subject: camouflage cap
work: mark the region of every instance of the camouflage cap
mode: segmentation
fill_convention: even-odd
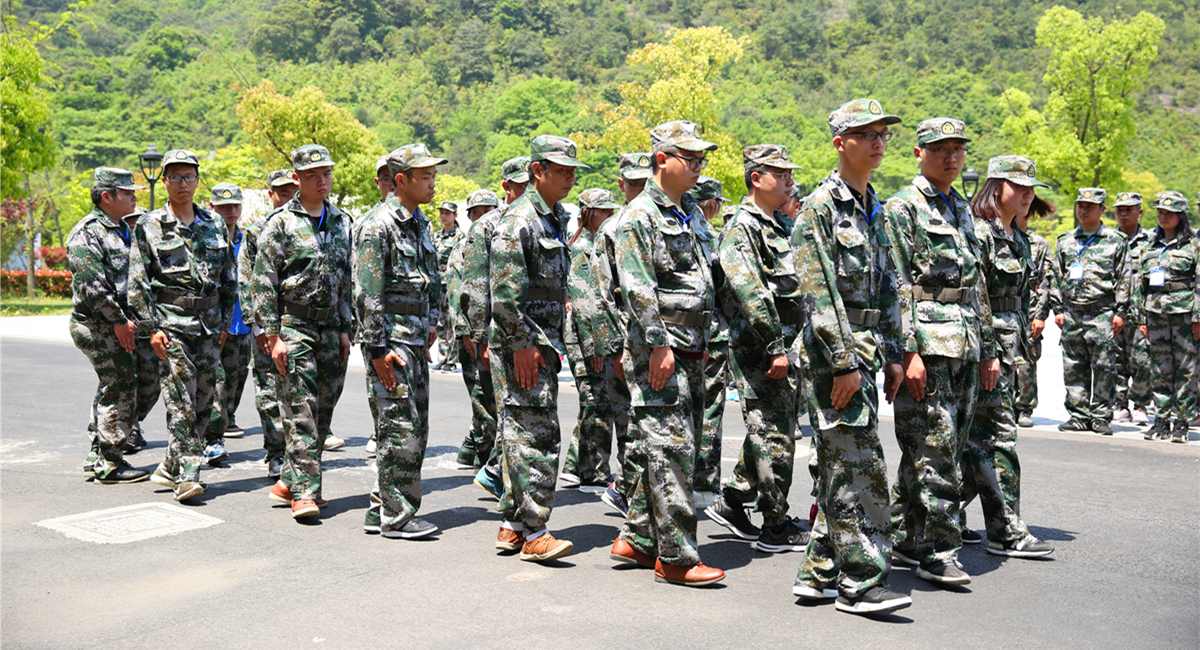
[[[213,186],[210,203],[215,206],[218,205],[240,205],[243,201],[242,189],[237,185],[230,183],[220,183]]]
[[[827,119],[832,136],[840,135],[853,128],[879,122],[886,124],[895,124],[901,121],[898,116],[884,113],[882,106],[877,100],[866,98],[861,98],[848,101],[831,113]]]
[[[493,191],[486,189],[480,189],[473,192],[468,196],[465,209],[468,211],[476,207],[484,206],[489,207],[499,207],[499,200],[497,196]]]
[[[393,173],[397,173],[409,171],[415,169],[434,167],[448,163],[446,159],[434,157],[424,143],[410,143],[402,146],[390,152],[387,157],[388,169]]]
[[[1027,187],[1050,187],[1046,184],[1036,179],[1036,163],[1030,159],[1022,156],[1012,155],[995,156],[989,160],[986,179],[998,178],[1006,180],[1015,184]]]
[[[1156,197],[1155,208],[1178,213],[1187,213],[1189,205],[1187,199],[1181,192],[1175,191],[1165,191],[1157,194]]]
[[[1087,187],[1078,189],[1077,194],[1076,203],[1084,202],[1104,205],[1107,195],[1106,191],[1102,188]]]
[[[609,190],[598,188],[593,188],[582,191],[578,198],[578,202],[581,208],[592,209],[610,209],[614,210],[619,208],[619,204],[614,201],[612,194]]]
[[[643,180],[652,177],[652,170],[650,153],[646,152],[623,153],[619,160],[619,173],[620,177],[626,180]]]
[[[94,170],[93,179],[93,189],[104,189],[108,188],[135,191],[145,187],[134,183],[132,173],[126,169],[111,167],[98,167]]]
[[[784,146],[775,144],[759,144],[749,146],[743,149],[743,160],[745,169],[750,169],[754,167],[763,166],[786,170],[799,169],[800,166],[790,161],[788,150]]]
[[[183,164],[193,166],[199,169],[200,165],[197,156],[191,151],[184,149],[172,149],[165,153],[160,164],[160,169],[165,170],[169,165],[176,164]]]
[[[267,179],[268,187],[272,188],[298,184],[292,176],[292,171],[284,168],[279,170],[275,170],[269,173]]]
[[[944,140],[954,139],[968,142],[972,140],[965,135],[965,123],[958,119],[947,117],[935,117],[920,122],[917,128],[917,146],[921,147]]]
[[[1136,192],[1120,192],[1117,196],[1115,204],[1115,207],[1132,206],[1142,207],[1143,199],[1140,193]]]
[[[715,150],[719,145],[699,138],[702,132],[700,125],[684,120],[676,120],[659,124],[650,131],[652,150],[656,152],[668,149],[676,149],[693,152],[701,152]]]
[[[529,179],[528,166],[530,162],[530,157],[526,156],[519,156],[504,161],[501,168],[501,176],[503,180],[518,183],[528,183]]]
[[[333,167],[335,163],[332,158],[329,151],[325,147],[318,144],[307,144],[294,149],[291,153],[290,157],[294,170],[298,172],[321,167]]]
[[[447,201],[443,201],[439,206],[439,211],[444,211],[457,212],[457,205],[453,202]]]
[[[687,191],[687,196],[697,201],[702,201],[712,199],[717,199],[723,202],[727,202],[730,200],[722,194],[723,188],[721,182],[714,178],[706,176],[701,176],[693,187]]]
[[[552,135],[537,135],[531,142],[530,148],[531,154],[531,162],[546,161],[565,166],[581,168],[588,168],[586,164],[577,159],[577,146],[571,139]]]
[[[388,164],[388,155],[384,154],[377,159],[374,169],[377,175],[380,170],[387,168]]]

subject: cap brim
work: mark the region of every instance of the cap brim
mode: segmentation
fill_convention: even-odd
[[[942,134],[939,133],[933,137],[924,141],[920,146],[948,140],[957,140],[965,142],[971,142],[971,138],[952,134],[948,135]]]
[[[621,172],[620,176],[627,180],[642,180],[649,179],[652,175],[652,170],[644,168],[637,168]]]
[[[418,169],[439,166],[448,162],[448,160],[439,158],[428,158],[422,159],[408,166],[409,169]]]
[[[132,191],[142,190],[145,189],[145,186],[137,184],[128,184],[124,185],[115,185],[116,189]]]
[[[591,169],[588,165],[578,160],[562,154],[552,153],[544,154],[542,159],[560,165],[578,168]]]
[[[1119,201],[1114,204],[1114,207],[1128,207],[1141,206],[1142,204],[1141,202],[1129,201]],[[1159,206],[1155,206],[1156,208]]]
[[[702,152],[714,150],[718,148],[717,144],[697,138],[684,138],[674,143],[674,147],[691,152]]]
[[[1154,208],[1157,210],[1163,210],[1174,213],[1179,214],[1186,214],[1186,210],[1179,210],[1172,206],[1168,206],[1159,204],[1155,204]]]
[[[1032,187],[1051,188],[1048,184],[1036,179],[1029,179],[1028,177],[1018,178],[1014,178],[1003,176],[990,177],[990,176],[984,179],[985,181],[994,178],[1004,180],[1023,187]]]
[[[897,115],[883,114],[878,116],[874,116],[870,119],[851,123],[846,125],[838,131],[835,135],[840,135],[844,134],[849,130],[878,123],[882,123],[886,125],[897,124],[902,121]]]
[[[801,169],[800,165],[787,161],[774,161],[761,164],[764,166],[777,169],[790,170]]]
[[[1076,199],[1075,203],[1089,203],[1097,205],[1104,205],[1104,202],[1090,199]]]
[[[528,183],[530,179],[528,172],[522,172],[522,173],[504,177],[504,180],[512,182],[521,183]]]
[[[591,209],[610,209],[614,210],[619,208],[620,206],[614,202],[608,201],[610,202],[605,202],[598,205],[590,206],[584,206]]]
[[[223,205],[241,205],[243,201],[240,199],[222,199],[210,201],[210,204],[214,206]]]
[[[318,161],[310,164],[299,166],[293,166],[296,172],[325,167],[334,167],[335,163],[332,161]]]
[[[275,188],[290,185],[299,185],[296,181],[289,176],[287,177],[282,177],[273,181],[269,182],[269,187]]]

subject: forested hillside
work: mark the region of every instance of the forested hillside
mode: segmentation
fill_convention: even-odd
[[[893,191],[911,176],[913,131],[921,119],[939,114],[962,117],[975,138],[969,164],[983,172],[988,156],[1012,151],[1037,157],[1061,204],[1078,186],[1102,184],[1112,191],[1178,189],[1195,198],[1200,183],[1200,6],[1193,0],[1098,1],[820,0],[537,1],[533,0],[125,0],[75,3],[31,0],[5,3],[7,35],[33,33],[31,20],[42,26],[36,46],[44,61],[42,85],[48,92],[54,164],[33,176],[51,205],[78,205],[83,172],[99,163],[134,167],[145,145],[194,148],[205,156],[204,181],[259,183],[266,169],[285,165],[279,144],[264,137],[267,130],[284,131],[283,142],[304,140],[313,120],[339,121],[331,149],[348,164],[339,167],[339,200],[351,207],[372,197],[366,175],[376,155],[416,139],[450,159],[443,185],[450,194],[497,182],[500,161],[525,149],[529,137],[541,131],[571,134],[595,170],[582,176],[579,187],[614,186],[616,153],[646,146],[645,128],[664,118],[683,117],[699,122],[723,147],[709,169],[740,197],[740,145],[766,141],[784,143],[803,166],[796,179],[811,187],[834,163],[825,122],[828,111],[849,97],[871,96],[905,119],[877,179],[881,194]],[[1048,232],[1066,225],[1046,222],[1037,227]]]

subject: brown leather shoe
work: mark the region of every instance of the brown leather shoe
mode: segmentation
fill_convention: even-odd
[[[320,513],[320,508],[313,499],[299,499],[291,502],[291,510],[293,518],[298,520],[317,517]]]
[[[289,487],[285,485],[282,481],[278,481],[270,488],[269,497],[271,501],[285,505],[292,505],[292,495]]]
[[[659,558],[655,563],[655,581],[694,587],[709,585],[725,579],[725,572],[717,568],[706,566],[702,562],[689,566],[683,566],[664,564]]]
[[[508,528],[500,527],[495,544],[495,548],[503,551],[514,552],[520,550],[525,543],[525,537],[519,532]]]
[[[569,554],[573,548],[573,543],[566,540],[558,540],[551,533],[547,532],[532,541],[527,540],[522,547],[520,556],[521,560],[538,562],[556,559]]]
[[[635,564],[643,568],[655,568],[655,558],[638,550],[621,537],[617,537],[614,541],[610,549],[610,558],[620,563],[629,564]]]

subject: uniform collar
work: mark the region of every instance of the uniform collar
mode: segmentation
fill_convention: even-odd
[[[784,233],[787,229],[782,222],[778,212],[772,215],[767,215],[752,199],[750,195],[746,195],[738,207],[740,211],[744,211],[762,223],[779,230]]]
[[[106,227],[112,229],[126,228],[126,225],[124,221],[114,222],[111,217],[98,208],[94,208],[90,215],[94,217]]]
[[[937,197],[941,192],[932,183],[929,179],[921,174],[919,174],[914,177],[913,183],[916,188],[928,197]],[[958,202],[966,201],[957,191],[952,185],[947,196]]]
[[[1091,236],[1084,233],[1081,226],[1077,226],[1075,229],[1073,234],[1075,239],[1079,240],[1086,239]],[[1108,231],[1107,227],[1102,222],[1095,235],[1098,239],[1106,236]]]

